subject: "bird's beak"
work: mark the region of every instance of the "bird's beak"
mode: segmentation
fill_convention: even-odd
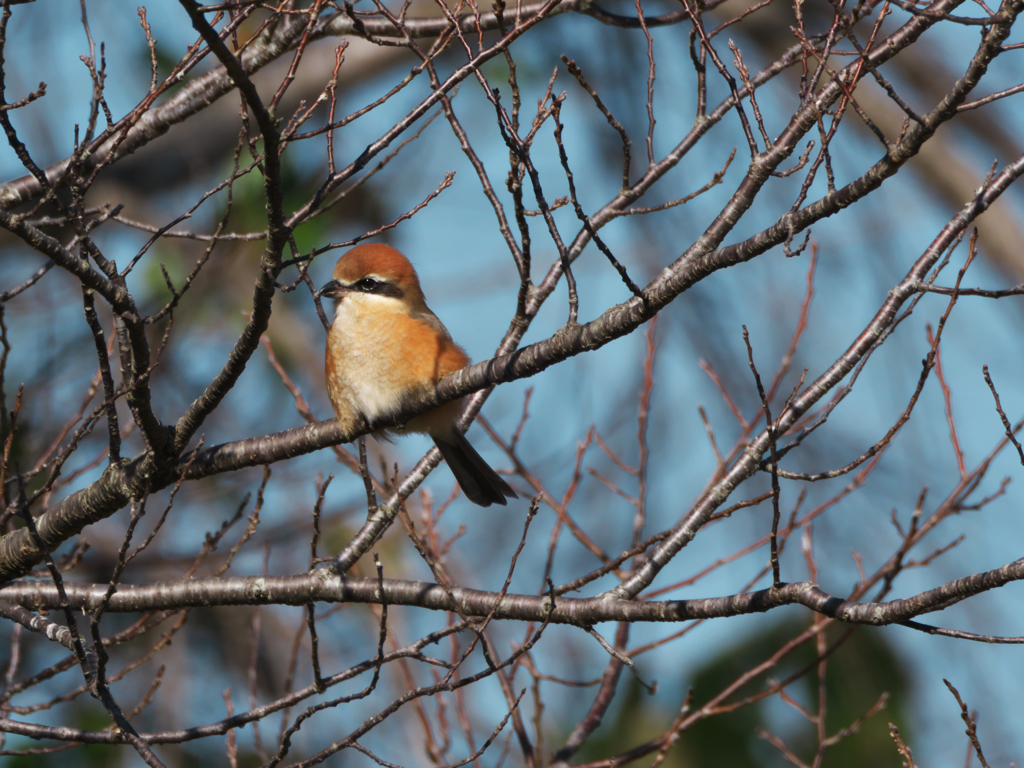
[[[336,280],[332,280],[326,283],[319,291],[320,296],[334,299],[338,299],[348,292],[348,287]]]

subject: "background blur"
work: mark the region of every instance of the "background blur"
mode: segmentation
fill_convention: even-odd
[[[645,535],[670,528],[700,494],[717,464],[697,408],[703,406],[723,452],[741,435],[736,420],[700,361],[708,362],[749,420],[760,408],[740,329],[746,324],[762,378],[769,381],[794,332],[806,291],[810,251],[790,260],[779,249],[703,280],[660,314],[656,327]],[[984,179],[993,160],[1001,166],[1023,151],[1024,95],[964,113],[876,194],[812,228],[818,258],[807,328],[780,393],[789,393],[805,367],[812,381],[850,344],[913,262]],[[451,170],[456,181],[424,210],[380,237],[413,260],[431,308],[476,362],[491,357],[514,311],[519,279],[478,180],[443,115],[356,192],[294,233],[300,250],[351,238],[392,221],[422,201]],[[1024,761],[1020,695],[1024,658],[1019,647],[934,638],[902,627],[862,628],[835,659],[830,732],[862,715],[885,690],[892,694],[887,707],[825,763],[898,765],[885,723],[896,722],[921,765],[962,765],[969,746],[946,677],[979,714],[979,736],[992,766]],[[573,58],[633,139],[633,180],[645,166],[647,43],[643,33],[568,13],[543,22],[512,46],[527,122],[556,67],[566,145],[584,211],[597,210],[621,187],[621,141],[558,59]],[[557,498],[571,484],[577,447],[592,426],[626,464],[638,464],[637,417],[648,340],[639,332],[493,392],[482,415],[508,441],[532,391],[517,453]],[[869,574],[900,546],[891,513],[905,525],[924,488],[926,513],[959,479],[941,392],[933,376],[910,419],[865,485],[814,521],[813,540],[822,589],[844,596],[858,579],[855,551]],[[811,621],[806,610],[795,608],[707,623],[636,658],[638,677],[659,687],[652,697],[624,674],[618,704],[579,759],[602,759],[666,729],[692,687],[697,704]],[[17,453],[26,466],[53,441],[96,373],[95,355],[76,281],[57,268],[5,306],[10,351],[3,383],[9,409],[18,384],[27,383]],[[8,102],[47,82],[47,96],[10,116],[37,164],[50,165],[73,151],[74,125],[87,123],[92,83],[79,57],[88,50],[78,2],[51,0],[13,9],[4,53]],[[968,469],[985,458],[1004,434],[980,369],[987,363],[1011,422],[1024,413],[1024,301],[963,297],[950,317],[942,344],[942,364]],[[125,204],[124,217],[160,227],[228,175],[238,133],[238,97],[233,93],[103,173],[89,200]],[[158,416],[172,423],[219,370],[244,323],[263,241],[222,243],[176,313],[172,342],[152,381]],[[746,141],[732,112],[639,205],[656,205],[697,191],[738,151],[721,184],[685,205],[613,221],[600,234],[641,286],[690,246],[733,192],[747,167]],[[323,552],[336,553],[363,521],[366,497],[360,479],[322,451],[273,466],[257,533],[235,560],[234,573],[300,573],[308,567],[310,519],[318,475],[337,474],[326,496]],[[935,326],[949,299],[930,293],[868,365],[853,392],[784,468],[813,473],[848,463],[881,437],[905,408],[928,348],[925,325]],[[232,657],[218,638],[254,631],[250,609],[194,611],[187,632],[164,655],[191,673],[169,678],[141,720],[149,730],[215,721],[225,716],[222,690],[231,686],[237,710],[247,707],[249,648]],[[891,597],[903,597],[1021,557],[1021,465],[1012,449],[997,456],[976,497],[1007,491],[981,510],[946,520],[918,559],[964,535],[965,539],[926,567],[902,573]],[[814,733],[797,711],[775,697],[687,733],[669,758],[676,765],[784,765],[784,757],[756,732],[766,727],[796,748]],[[255,468],[187,484],[175,502],[174,518],[126,581],[172,578],[263,477]],[[457,584],[498,591],[522,531],[527,502],[481,511],[459,497],[437,523],[442,540],[457,534],[445,563]],[[278,431],[304,423],[263,349],[203,430],[206,446]],[[307,289],[277,295],[268,336],[276,355],[319,419],[332,416],[322,377],[324,334]],[[88,5],[92,37],[105,45],[107,100],[115,117],[133,109],[149,85],[149,53],[133,5],[109,0]],[[914,108],[926,112],[965,68],[977,44],[978,28],[942,24],[883,70]],[[688,49],[689,23],[651,29],[656,67],[654,153],[659,158],[689,130],[695,113],[696,85]],[[602,475],[635,496],[638,484],[592,443],[569,512],[594,541],[613,557],[628,547],[635,508],[608,490]],[[980,252],[963,285],[1003,289],[1023,281],[1024,189],[1017,184],[981,220]],[[350,38],[338,83],[338,115],[353,112],[384,94],[418,62],[409,52]],[[768,532],[772,505],[764,503],[708,528],[658,578],[655,589],[684,580]],[[458,115],[508,210],[508,151],[481,86],[469,78],[453,100]],[[717,37],[719,53],[733,67],[724,37],[733,39],[755,73],[793,43],[793,9],[776,2]],[[995,635],[1021,635],[1021,585],[1012,584],[929,617],[936,625]],[[192,240],[163,238],[127,279],[140,307],[153,312],[168,299],[160,265],[180,284],[205,246]],[[572,627],[549,628],[539,671],[576,681],[599,678],[609,657],[592,638]],[[423,78],[335,135],[339,166],[350,161],[429,92]],[[619,276],[591,245],[575,265],[582,323],[630,296]],[[303,616],[299,608],[261,609],[259,689],[279,687],[289,646]],[[308,198],[325,177],[324,137],[291,144],[285,155],[286,213]],[[352,606],[320,637],[328,668],[373,655],[352,645],[374,636],[375,619],[365,606]],[[880,144],[853,115],[843,121],[830,161],[839,186],[880,157]],[[313,42],[279,113],[285,117],[316,98],[330,78],[337,38]],[[743,590],[768,561],[762,547],[663,599],[724,595]],[[103,582],[117,554],[128,510],[84,531],[92,547],[69,579]],[[147,9],[161,62],[170,66],[196,38],[182,9],[168,2]],[[544,718],[553,750],[586,711],[591,694],[544,682]],[[542,504],[509,591],[537,594],[555,514]],[[727,241],[735,242],[772,223],[796,199],[803,173],[774,184]],[[757,91],[770,136],[778,135],[795,106],[801,69],[796,66]],[[432,581],[433,577],[396,525],[379,545],[387,576]],[[253,173],[236,184],[232,232],[255,232],[266,226],[261,178]],[[568,192],[549,124],[539,132],[533,152],[549,202]],[[418,436],[370,445],[372,468],[409,470],[430,443]],[[45,261],[3,231],[0,279],[5,290],[25,279]],[[94,235],[108,257],[127,265],[150,234],[109,222]],[[404,765],[428,764],[411,714],[404,747],[381,730],[365,746]],[[557,550],[552,578],[562,584],[600,565],[578,541],[566,537]],[[804,511],[840,493],[853,475],[817,484],[783,484],[783,519],[805,490]],[[85,698],[32,716],[35,721],[104,727],[99,706]],[[865,80],[856,97],[888,135],[896,136],[901,118],[876,84]],[[524,344],[548,338],[566,321],[564,281],[529,330]],[[406,642],[443,624],[443,617],[410,608],[392,611],[393,631]],[[298,738],[304,755],[366,715],[339,710]],[[473,714],[493,728],[507,709],[497,686],[473,689]],[[421,503],[446,501],[455,483],[442,465],[409,503],[415,520]],[[532,218],[535,281],[558,257],[540,217]],[[996,60],[984,93],[1017,84],[1023,51]],[[181,226],[208,234],[224,212],[224,194],[217,194]],[[219,745],[197,742],[160,753],[220,765]],[[798,540],[783,552],[783,579],[809,578]],[[631,649],[670,636],[681,626],[634,625]],[[477,425],[469,436],[489,463],[503,469],[509,461]],[[26,675],[63,655],[38,643],[23,650]],[[270,96],[291,61],[287,55],[254,78]],[[64,473],[89,464],[106,441],[98,428]],[[482,70],[509,101],[507,64],[498,56]],[[809,29],[828,28],[831,5],[803,3]],[[745,0],[706,11],[709,30],[747,7]],[[94,764],[134,764],[134,753],[94,748]],[[0,149],[0,180],[26,173],[7,145]],[[521,626],[491,628],[503,652],[526,636]],[[317,287],[328,279],[338,250],[319,257],[310,271]],[[816,685],[810,677],[790,688],[792,697],[811,707]],[[780,680],[814,658],[806,649],[769,676]],[[709,106],[729,93],[708,61]],[[571,205],[554,212],[565,237],[579,228]],[[962,244],[938,284],[951,286],[967,252]],[[750,480],[731,503],[769,490],[765,476]],[[83,472],[59,497],[96,480],[103,466]],[[63,691],[58,678],[28,697],[39,702]],[[445,72],[464,60],[457,45],[438,60]],[[603,5],[613,13],[636,15],[632,2]],[[670,12],[679,6],[644,3],[645,15]],[[607,576],[584,591],[595,595],[617,583]],[[119,684],[141,696],[148,679]],[[826,190],[823,172],[811,188],[811,200]],[[908,18],[895,9],[883,32]],[[132,434],[123,455],[143,450]],[[170,716],[160,696],[179,702]],[[250,728],[237,737],[250,750]],[[8,749],[30,744],[9,736]]]

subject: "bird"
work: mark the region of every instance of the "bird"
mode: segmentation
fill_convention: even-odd
[[[337,262],[331,279],[319,291],[320,296],[335,300],[334,317],[328,333],[325,358],[325,376],[329,398],[340,426],[347,432],[358,427],[360,418],[370,426],[384,419],[390,419],[423,394],[433,390],[441,379],[469,364],[470,359],[428,307],[413,266],[399,250],[381,243],[362,243],[343,254]],[[456,425],[463,400],[458,398],[416,416],[395,431],[425,433],[431,437],[468,499],[479,506],[507,505],[506,498],[518,499],[516,492],[481,458]],[[389,440],[391,430],[378,431],[376,435]]]

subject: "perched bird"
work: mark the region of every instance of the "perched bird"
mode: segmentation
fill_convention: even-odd
[[[398,250],[383,244],[371,243],[357,245],[338,260],[331,280],[322,287],[319,295],[335,299],[334,319],[327,339],[325,369],[328,394],[342,429],[352,429],[361,416],[370,426],[380,419],[389,418],[422,393],[432,390],[443,377],[466,366],[470,360],[427,306],[414,268]],[[515,492],[476,452],[456,426],[462,399],[446,403],[409,420],[401,431],[422,432],[431,436],[467,497],[478,506],[506,505],[506,497],[518,498]]]

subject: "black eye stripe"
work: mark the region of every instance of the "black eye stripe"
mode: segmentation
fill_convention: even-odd
[[[403,296],[403,291],[399,286],[393,283],[373,277],[365,277],[350,285],[351,289],[365,293],[400,298]]]

